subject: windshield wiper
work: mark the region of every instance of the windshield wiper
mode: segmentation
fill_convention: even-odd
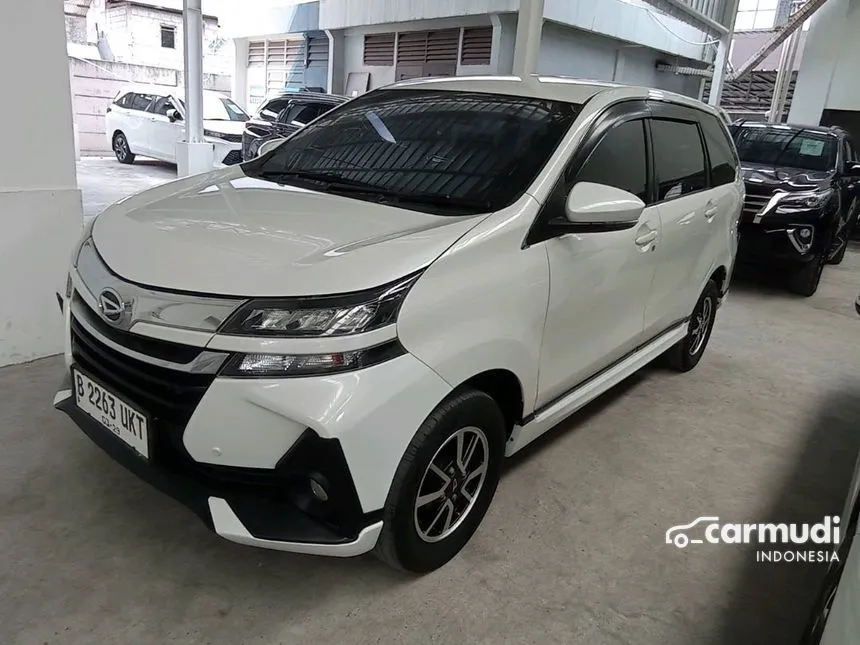
[[[339,176],[322,173],[303,171],[289,171],[261,170],[258,174],[263,178],[294,180],[306,180],[310,182],[320,184],[323,191],[370,196],[380,203],[407,203],[459,208],[481,212],[489,212],[492,208],[492,204],[486,200],[477,200],[442,194],[422,193],[407,194],[367,184]]]

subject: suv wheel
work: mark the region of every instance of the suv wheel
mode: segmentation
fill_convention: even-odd
[[[822,252],[811,261],[793,272],[789,280],[789,290],[793,293],[806,297],[810,297],[817,291],[823,270],[828,258],[826,252]]]
[[[703,291],[692,312],[688,326],[687,336],[669,350],[665,356],[670,367],[676,371],[683,372],[690,371],[697,365],[703,354],[708,343],[714,324],[720,294],[715,282],[710,280]]]
[[[418,573],[429,572],[442,566],[457,554],[473,535],[488,509],[498,484],[506,439],[504,418],[495,401],[485,393],[472,389],[464,389],[454,394],[439,405],[424,422],[409,445],[397,469],[383,512],[383,529],[374,551],[381,560],[398,569]]]
[[[117,132],[114,136],[112,146],[117,159],[120,163],[127,164],[133,164],[136,156],[130,149],[126,137],[123,132]]]

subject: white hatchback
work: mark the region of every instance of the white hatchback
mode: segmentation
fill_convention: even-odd
[[[269,152],[243,164],[163,185],[117,203],[95,219],[76,250],[62,307],[65,316],[67,381],[54,401],[99,446],[139,476],[188,505],[219,535],[239,543],[296,552],[348,556],[372,550],[395,567],[428,572],[454,557],[478,527],[499,483],[502,461],[661,354],[678,371],[693,369],[705,349],[732,272],[743,189],[732,139],[716,111],[693,99],[659,91],[553,78],[469,77],[402,82],[355,98],[316,119]]]
[[[119,162],[127,164],[133,163],[137,155],[150,157],[173,163],[177,161],[176,144],[184,137],[184,120],[185,116],[184,91],[180,88],[166,88],[159,86],[131,86],[121,89],[107,110],[105,117],[107,139]],[[214,146],[214,168],[241,163],[241,141],[245,123],[250,116],[228,97],[213,91],[203,91],[203,120],[205,140]]]

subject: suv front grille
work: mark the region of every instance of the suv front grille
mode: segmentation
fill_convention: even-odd
[[[87,332],[73,316],[71,323],[71,335],[72,355],[75,363],[121,395],[127,397],[130,403],[139,405],[155,422],[163,421],[185,426],[214,378],[214,374],[193,374],[161,367],[131,358],[109,347]]]
[[[751,220],[766,206],[770,199],[770,195],[756,195],[747,194],[744,201],[742,212],[743,219],[747,220]]]

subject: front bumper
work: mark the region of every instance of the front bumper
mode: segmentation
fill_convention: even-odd
[[[57,295],[66,324],[66,367],[76,366],[150,417],[150,461],[145,460],[76,406],[68,372],[54,405],[69,416],[91,440],[127,469],[191,509],[217,534],[239,543],[294,552],[348,556],[371,550],[381,529],[381,512],[399,462],[418,427],[450,390],[450,385],[409,353],[360,371],[316,377],[275,379],[238,379],[174,371],[142,362],[117,350],[117,344],[107,345],[78,323],[67,299]],[[311,478],[325,483],[330,498],[322,503],[311,495]]]
[[[242,145],[241,140],[234,141],[230,141],[214,138],[207,138],[207,141],[213,143],[214,147],[213,159],[215,168],[222,168],[228,166],[237,164],[242,162]]]
[[[796,265],[812,261],[822,250],[824,237],[821,227],[811,222],[760,223],[742,222],[738,228],[739,239],[738,243],[737,262],[746,263],[781,265]],[[805,252],[800,251],[790,238],[789,229],[796,229],[800,226],[810,227],[813,232],[813,240],[810,249]]]

